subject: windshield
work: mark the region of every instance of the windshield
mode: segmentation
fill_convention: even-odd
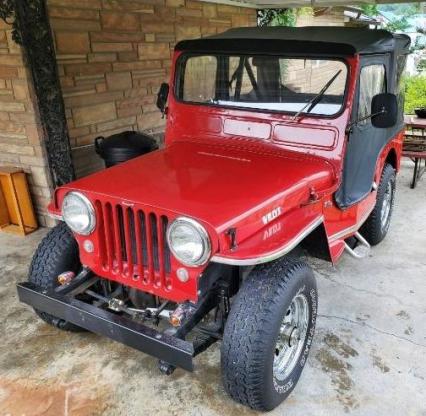
[[[177,98],[185,102],[210,104],[228,107],[239,107],[271,111],[291,112],[296,114],[300,112],[322,115],[333,115],[339,112],[342,107],[347,76],[347,67],[342,61],[327,59],[293,58],[274,56],[253,56],[243,55],[239,56],[219,55],[190,55],[185,57],[180,61],[177,88]],[[321,92],[330,80],[333,80],[323,93]]]

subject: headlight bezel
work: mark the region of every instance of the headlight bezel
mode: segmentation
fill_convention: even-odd
[[[77,191],[69,191],[64,197],[62,201],[61,210],[62,217],[64,221],[67,225],[74,233],[85,236],[92,234],[96,227],[96,216],[94,207],[90,200],[83,194]],[[83,230],[78,230],[73,227],[66,219],[64,208],[65,200],[70,197],[74,197],[82,201],[87,211],[89,222],[88,226]]]
[[[193,219],[188,217],[180,216],[170,223],[167,228],[166,237],[168,246],[174,257],[181,263],[186,266],[191,267],[198,267],[206,264],[209,259],[211,255],[212,249],[211,243],[210,236],[204,226],[197,221]],[[203,252],[201,256],[194,262],[190,262],[186,261],[177,255],[172,243],[171,235],[175,227],[180,225],[186,225],[193,228],[198,234],[200,236],[203,247]]]

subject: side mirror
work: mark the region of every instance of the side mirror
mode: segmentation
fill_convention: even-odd
[[[398,104],[396,95],[389,93],[382,93],[376,95],[372,98],[371,109],[372,119],[371,117],[371,122],[374,127],[381,128],[387,128],[392,127],[396,124],[398,116]]]
[[[167,100],[169,92],[169,85],[166,83],[162,83],[158,92],[156,104],[160,111],[164,114],[165,112]]]

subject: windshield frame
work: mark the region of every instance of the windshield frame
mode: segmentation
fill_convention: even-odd
[[[346,107],[346,103],[350,81],[351,68],[345,57],[340,57],[324,55],[316,55],[312,54],[306,55],[260,53],[258,52],[248,53],[222,52],[213,51],[195,52],[188,51],[183,53],[176,59],[174,79],[173,97],[179,104],[211,107],[224,110],[235,110],[269,114],[294,116],[298,111],[279,110],[259,108],[255,108],[235,105],[229,106],[214,103],[206,102],[187,101],[180,98],[179,90],[183,87],[183,81],[185,73],[185,66],[188,59],[193,57],[206,56],[233,56],[242,57],[265,56],[277,56],[278,58],[293,59],[312,59],[338,61],[343,63],[346,68],[346,74],[345,87],[343,93],[342,104],[338,112],[331,114],[324,114],[301,112],[298,117],[306,116],[315,118],[326,119],[336,119],[343,113]]]

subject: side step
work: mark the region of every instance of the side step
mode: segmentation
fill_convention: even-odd
[[[345,241],[345,250],[353,257],[357,259],[361,259],[367,257],[370,252],[371,246],[359,232],[358,232],[354,234],[354,236],[358,242],[358,244],[352,249]]]

